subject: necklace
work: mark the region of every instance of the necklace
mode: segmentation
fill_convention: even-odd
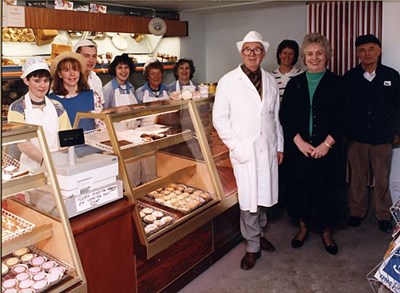
[[[40,105],[45,105],[46,103],[45,99],[41,100],[43,101],[37,102],[33,100],[31,98],[30,100],[32,104],[33,105],[42,106]]]
[[[149,87],[152,92],[153,93],[155,97],[159,97],[160,93],[160,87],[158,90],[154,90],[150,87]]]

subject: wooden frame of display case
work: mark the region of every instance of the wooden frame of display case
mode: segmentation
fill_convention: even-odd
[[[213,200],[198,208],[189,214],[184,216],[176,223],[154,235],[146,236],[139,213],[138,208],[134,208],[133,215],[135,224],[140,243],[145,247],[147,260],[209,222],[218,215],[237,203],[237,196],[225,197],[223,188],[211,153],[200,117],[197,106],[210,103],[213,99],[203,99],[201,100],[177,101],[164,101],[119,107],[105,110],[99,113],[79,112],[76,117],[74,125],[77,126],[80,120],[84,118],[99,119],[104,120],[113,152],[119,159],[120,163],[128,161],[132,157],[144,155],[150,152],[157,152],[157,162],[167,162],[158,165],[163,167],[157,168],[158,178],[155,180],[134,188],[130,183],[125,163],[119,164],[120,178],[124,183],[125,194],[129,200],[136,204],[137,200],[149,192],[163,185],[185,177],[193,186],[201,188],[201,181],[205,179],[199,177],[207,171],[210,180],[209,185],[214,187],[213,192],[217,195],[217,200]],[[113,123],[150,115],[163,114],[183,110],[188,110],[204,161],[200,161],[170,154],[158,150],[165,147],[172,146],[189,139],[194,134],[191,132],[185,132],[146,144],[134,146],[127,149],[121,149],[118,143],[117,135]],[[193,169],[199,169],[195,175]],[[172,170],[167,166],[173,166]]]
[[[40,126],[18,123],[10,123],[2,126],[2,146],[33,138],[37,138],[43,155],[43,161],[45,168],[33,174],[15,178],[9,181],[2,182],[2,200],[6,201],[8,210],[20,217],[27,219],[35,225],[32,231],[2,243],[2,258],[20,248],[35,244],[38,248],[64,262],[73,266],[74,272],[74,276],[59,285],[55,285],[55,289],[50,289],[50,292],[87,292],[87,286],[85,277],[65,209],[62,200],[62,196],[60,192],[58,182],[55,175],[55,171],[47,145],[46,139]],[[59,220],[27,204],[15,201],[9,198],[17,193],[46,185],[48,181],[54,195],[55,203],[59,216]]]

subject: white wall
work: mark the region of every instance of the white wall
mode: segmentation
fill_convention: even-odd
[[[189,38],[181,38],[181,56],[185,56],[185,52],[194,59],[196,58],[196,71],[199,64],[204,64],[205,67],[195,73],[195,79],[199,79],[204,82],[212,82],[217,81],[227,72],[238,66],[241,62],[241,58],[236,46],[236,42],[242,40],[245,35],[251,30],[255,30],[261,33],[270,44],[270,48],[262,66],[268,70],[272,70],[277,66],[275,54],[277,46],[283,39],[287,38],[294,39],[300,44],[306,32],[306,4],[296,3],[289,6],[232,12],[201,15],[188,14],[182,13],[180,19],[189,21]]]
[[[400,24],[400,2],[383,2],[383,21],[382,54],[382,63],[395,69],[400,72],[400,56],[399,52],[400,44],[400,36],[399,32]]]
[[[241,62],[241,58],[236,46],[236,42],[242,40],[247,33],[252,30],[257,31],[263,35],[266,41],[270,42],[270,48],[262,66],[266,69],[270,71],[277,67],[276,58],[276,48],[283,39],[294,39],[300,44],[306,32],[306,8],[305,4],[297,4],[290,6],[224,13],[210,14],[205,17],[206,64],[207,81],[217,81],[227,72],[238,66]]]
[[[189,25],[189,37],[180,38],[180,42],[181,46],[180,55],[181,58],[188,58],[193,59],[196,70],[193,80],[199,82],[206,82],[206,47],[204,25],[204,15],[200,14],[181,14],[181,20],[188,21]]]

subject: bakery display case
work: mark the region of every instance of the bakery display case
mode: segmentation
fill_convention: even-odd
[[[220,179],[220,169],[229,168],[225,149],[221,148],[214,155],[210,148],[210,142],[218,145],[216,137],[212,138],[213,130],[211,120],[212,98],[195,100],[177,101],[167,100],[112,108],[96,113],[78,113],[74,125],[78,125],[80,119],[99,119],[104,121],[105,128],[85,133],[85,143],[106,153],[117,155],[119,159],[119,179],[123,181],[125,196],[136,205],[133,214],[138,237],[148,259],[160,252],[209,222],[216,216],[237,202],[235,192],[227,192],[227,188],[222,185],[230,179]]]
[[[16,123],[2,124],[2,290],[11,289],[30,292],[88,292],[84,274],[63,203],[53,165],[42,128],[34,125]],[[36,170],[31,170],[21,162],[19,146],[27,142],[37,144],[43,155],[42,166]],[[48,200],[55,202],[54,211],[49,211],[39,207],[34,203],[43,196],[51,196]]]

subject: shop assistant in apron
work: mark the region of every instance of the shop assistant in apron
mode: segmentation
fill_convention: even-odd
[[[59,127],[58,116],[55,108],[52,102],[45,96],[45,105],[43,109],[33,107],[29,93],[27,93],[24,98],[25,103],[26,107],[25,111],[25,119],[26,123],[43,126],[44,131],[45,135],[48,145],[50,151],[57,151],[59,146],[58,143],[58,133]],[[41,166],[40,164],[34,160],[30,159],[26,154],[22,153],[21,156],[21,164],[27,167],[31,170],[34,170]],[[30,141],[36,148],[40,149],[38,139],[35,138],[30,140]]]
[[[94,103],[93,90],[83,92],[79,93],[77,96],[69,98],[60,97],[52,93],[49,96],[49,97],[58,101],[63,105],[67,112],[72,126],[74,123],[77,112],[89,112],[94,110]],[[86,131],[95,129],[95,123],[93,119],[85,119],[87,118],[79,120],[78,128],[82,128]]]

